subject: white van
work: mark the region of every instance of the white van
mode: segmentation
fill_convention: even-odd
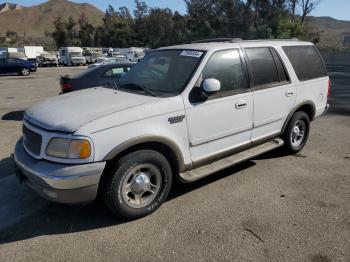
[[[116,214],[130,218],[138,218],[154,212],[166,200],[174,178],[186,182],[192,182],[273,149],[281,147],[287,152],[293,154],[302,150],[308,139],[311,121],[322,115],[328,109],[327,98],[330,90],[329,77],[321,57],[312,43],[293,40],[273,41],[247,41],[224,39],[213,39],[190,44],[161,48],[150,52],[113,86],[88,89],[51,98],[25,110],[23,126],[23,138],[17,143],[14,155],[18,177],[47,199],[64,203],[79,203],[94,200],[98,194],[102,196],[107,206]]]
[[[59,63],[65,65],[71,66],[78,65],[86,65],[86,60],[84,56],[83,55],[83,49],[80,47],[61,47],[59,50]]]

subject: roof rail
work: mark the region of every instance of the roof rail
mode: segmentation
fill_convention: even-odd
[[[215,38],[211,39],[205,39],[194,41],[189,42],[192,43],[209,43],[222,42],[235,43],[245,41],[249,42],[262,41],[299,41],[299,39],[298,38],[294,38],[282,39],[284,38],[276,39],[261,39],[247,40],[243,40],[240,38]]]
[[[242,39],[240,38],[213,38],[211,39],[204,39],[190,42],[193,43],[202,43],[219,42],[232,42],[230,43],[242,41]]]

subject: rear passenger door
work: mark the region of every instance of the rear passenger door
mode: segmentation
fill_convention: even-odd
[[[275,48],[271,47],[253,47],[244,49],[248,63],[250,74],[250,82],[253,93],[254,107],[253,120],[252,141],[258,140],[270,136],[274,135],[280,132],[285,121],[290,111],[295,103],[296,93],[295,86],[291,83],[290,78],[282,60]]]

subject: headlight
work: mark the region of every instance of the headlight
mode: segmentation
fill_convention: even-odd
[[[78,159],[85,159],[91,156],[91,147],[89,141],[84,139],[76,139],[56,138],[52,138],[49,143],[46,150],[46,154],[49,156],[61,158]]]

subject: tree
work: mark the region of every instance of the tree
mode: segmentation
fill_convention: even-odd
[[[295,19],[298,5],[299,5],[299,0],[289,0],[289,5],[288,7],[290,11],[291,22],[294,24],[295,23]]]
[[[301,16],[301,28],[304,28],[305,20],[306,16],[308,15],[318,6],[321,1],[322,0],[301,0],[301,3],[300,3],[302,11]]]
[[[69,17],[68,21],[65,23],[66,35],[67,36],[66,40],[66,44],[69,46],[79,46],[80,44],[80,42],[78,32],[76,29],[76,23],[72,17]]]
[[[56,45],[57,48],[64,46],[66,46],[66,41],[67,37],[65,27],[65,23],[63,22],[62,21],[60,17],[58,17],[54,24],[55,29],[53,33],[52,32],[52,37],[54,38]]]
[[[78,23],[80,30],[79,28],[78,37],[80,42],[82,46],[87,47],[93,46],[95,29],[88,21],[87,17],[83,12],[79,18]]]

